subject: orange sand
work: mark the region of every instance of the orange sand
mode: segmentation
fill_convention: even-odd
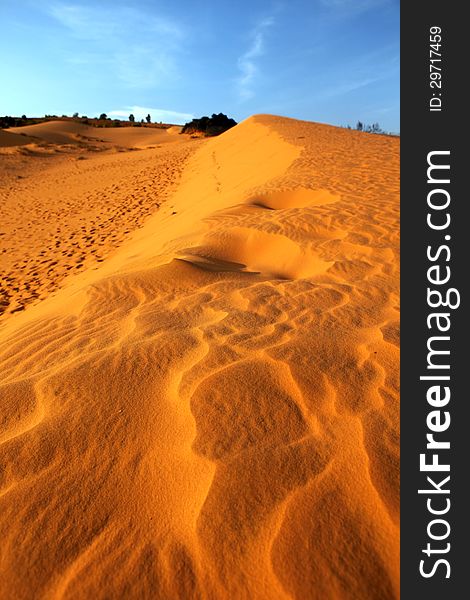
[[[58,123],[23,128],[27,134],[46,141],[17,146],[6,143],[0,160],[4,181],[0,199],[6,210],[2,225],[5,313],[0,323],[1,426],[0,431],[0,598],[30,599],[142,599],[272,600],[397,599],[399,578],[398,335],[398,222],[399,140],[271,116],[255,116],[215,139],[193,140],[166,132],[160,148],[128,149],[145,143],[120,130],[120,139],[84,140]]]
[[[57,289],[64,279],[79,269],[86,270],[102,262],[138,227],[142,227],[147,217],[154,212],[176,187],[188,156],[199,144],[185,136],[176,136],[164,130],[139,128],[98,129],[71,122],[50,122],[1,132],[7,138],[2,155],[2,137],[0,137],[0,177],[3,182],[0,192],[2,215],[0,227],[0,315],[23,310],[27,306],[45,298]],[[44,136],[25,146],[29,138],[9,132],[13,130]],[[90,133],[105,137],[113,137],[118,146],[90,138]],[[8,136],[21,140],[22,147],[12,147]],[[68,135],[71,142],[68,146],[55,144],[52,140],[64,140]],[[136,147],[144,138],[156,146]]]

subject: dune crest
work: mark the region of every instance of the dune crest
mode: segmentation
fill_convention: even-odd
[[[399,140],[261,114],[251,118],[217,138],[203,141],[188,155],[177,189],[105,260],[64,281],[55,295],[6,318],[0,328],[0,360],[3,436],[0,440],[0,534],[2,539],[0,597],[36,598],[287,599],[391,599],[399,596],[398,241]],[[142,194],[152,194],[153,183]]]

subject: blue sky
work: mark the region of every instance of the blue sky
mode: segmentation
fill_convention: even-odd
[[[111,116],[126,117],[131,111],[139,118],[150,112],[154,120],[181,123],[194,117],[221,111],[239,121],[255,113],[269,113],[340,125],[378,121],[383,128],[397,132],[399,128],[399,0],[172,0],[1,0],[2,34],[0,38],[0,114],[37,116],[78,112],[92,117],[104,112]]]

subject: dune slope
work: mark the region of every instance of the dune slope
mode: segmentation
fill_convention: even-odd
[[[140,127],[97,128],[73,121],[62,121],[49,121],[28,126],[12,127],[7,131],[17,135],[28,136],[53,144],[68,144],[85,145],[91,142],[98,145],[112,144],[127,147],[144,147],[156,144],[174,142],[174,127],[169,131],[165,129]],[[0,146],[2,141],[0,137]]]
[[[12,133],[12,132],[0,129],[0,148],[7,148],[15,146],[21,146],[35,142],[34,138],[30,137],[25,133],[22,134],[18,133]]]
[[[398,377],[398,140],[271,116],[256,116],[218,137],[202,143],[186,164],[178,189],[119,250],[99,265],[67,280],[56,295],[7,318],[1,328],[1,379],[0,598],[297,599],[389,599],[398,597],[399,548]]]

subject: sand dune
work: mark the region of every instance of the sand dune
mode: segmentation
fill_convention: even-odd
[[[55,253],[46,245],[46,229],[62,252],[74,249],[73,218],[67,216],[67,200],[86,229],[125,206],[131,191],[144,202],[131,207],[131,216],[105,225],[119,237],[101,263],[84,263],[80,273],[59,280],[52,296],[45,287],[44,299],[15,314],[6,314],[0,327],[1,414],[0,471],[1,598],[290,599],[392,599],[399,595],[398,235],[398,140],[278,117],[255,116],[215,139],[184,141],[179,146],[94,157],[104,161],[87,172],[84,162],[61,157],[44,175],[57,193],[34,198],[34,170],[30,184],[9,178],[11,197],[26,198],[20,212],[30,218],[30,238],[10,213],[9,253],[22,245]],[[142,221],[141,208],[153,205],[161,189],[165,200]],[[89,231],[81,240],[95,250],[101,239]],[[139,165],[150,177],[139,189]],[[96,181],[104,169],[108,173],[105,187]],[[179,172],[177,187],[170,184],[173,169]],[[39,286],[48,271],[38,266]],[[22,268],[13,263],[10,278]],[[126,189],[113,195],[113,185]]]
[[[34,152],[29,145],[27,153],[15,153],[1,157],[0,175],[5,184],[0,189],[0,200],[2,204],[2,222],[0,226],[0,315],[19,311],[45,298],[58,289],[64,279],[80,269],[94,268],[105,259],[162,204],[176,186],[187,158],[199,144],[195,140],[188,141],[187,136],[177,136],[175,143],[134,152],[92,152],[89,145],[75,151],[55,152],[63,146],[48,146],[49,153]],[[128,139],[123,127],[120,140],[125,145],[131,145],[136,139],[131,131]]]
[[[28,126],[9,128],[8,133],[26,135],[53,144],[86,144],[91,142],[95,144],[114,145],[126,147],[143,147],[176,141],[173,133],[179,133],[180,128],[173,126],[169,131],[165,129],[140,127],[97,128],[73,121],[51,121]],[[3,142],[0,138],[0,147]]]
[[[36,140],[25,133],[23,134],[11,132],[11,130],[7,131],[0,129],[0,148],[6,148],[18,146],[23,146],[35,142]]]

